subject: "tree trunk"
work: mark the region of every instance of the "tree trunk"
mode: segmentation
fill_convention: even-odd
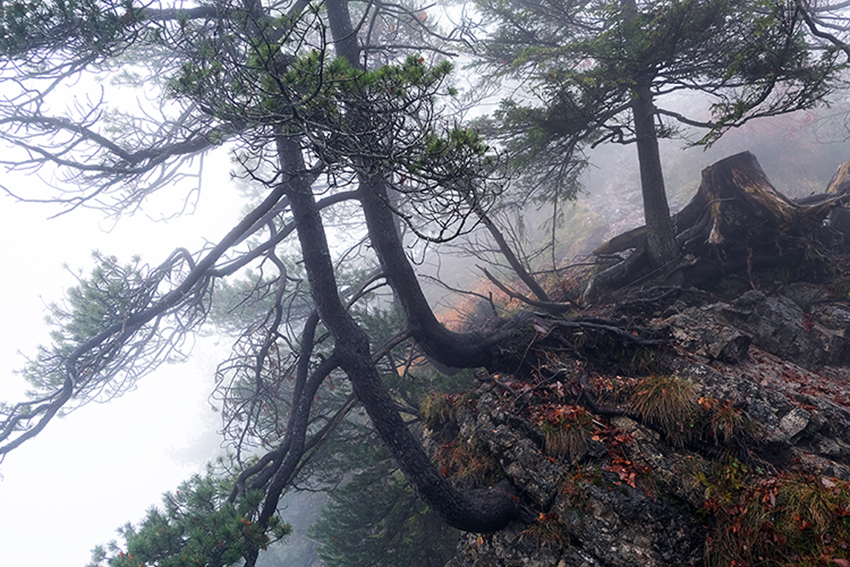
[[[281,161],[284,175],[294,178],[287,189],[312,295],[321,319],[334,337],[334,357],[350,379],[354,390],[367,412],[376,430],[393,455],[404,475],[427,504],[452,526],[462,530],[482,533],[497,531],[517,517],[518,509],[511,495],[495,489],[478,491],[471,497],[458,491],[436,469],[427,456],[419,440],[412,435],[396,409],[396,405],[371,359],[368,337],[348,312],[340,299],[332,261],[320,215],[310,186],[299,178],[301,171],[292,171],[292,165],[302,163],[297,142],[284,140],[280,144]]]
[[[479,490],[471,494],[459,492],[431,463],[419,440],[411,434],[396,408],[396,404],[371,359],[368,337],[351,316],[341,302],[323,226],[310,186],[296,178],[289,186],[288,194],[312,295],[321,319],[334,338],[334,352],[379,435],[390,451],[407,479],[424,501],[449,524],[461,530],[483,533],[497,531],[518,517],[518,506],[511,495],[497,489]],[[371,241],[399,300],[408,316],[410,329],[426,351],[451,365],[467,367],[482,365],[490,361],[488,342],[478,335],[457,335],[444,328],[432,313],[406,256],[387,201],[387,190],[382,173],[373,163],[366,163],[359,173],[361,202],[365,213]],[[360,68],[359,51],[348,11],[347,0],[329,0],[326,4],[338,55],[347,58],[353,66]],[[283,176],[299,176],[303,173],[290,167],[301,162],[298,143],[284,140],[280,145]]]
[[[434,360],[449,367],[470,368],[481,366],[492,367],[499,351],[498,345],[513,327],[502,329],[490,329],[480,332],[458,333],[449,330],[437,320],[426,298],[408,258],[396,227],[396,217],[388,205],[391,200],[384,173],[379,163],[369,163],[365,158],[359,167],[360,197],[372,245],[377,254],[385,275],[405,313],[409,332],[422,348]],[[354,67],[365,70],[362,63],[358,60],[360,51],[351,24],[347,0],[329,0],[326,4],[337,55],[348,59]]]
[[[394,214],[387,204],[387,185],[379,175],[363,176],[361,177],[360,198],[370,236],[371,243],[378,256],[387,278],[393,288],[406,316],[408,330],[428,355],[442,364],[453,367],[466,368],[481,366],[490,367],[494,365],[499,343],[511,330],[506,327],[503,334],[496,329],[459,333],[448,330],[435,316],[423,292],[393,223]]]
[[[500,251],[516,274],[540,302],[549,303],[551,300],[546,292],[526,269],[520,261],[507,242],[499,229],[494,223],[487,213],[479,207],[475,207],[474,209],[478,217],[496,243]]]
[[[649,82],[647,81],[638,85],[634,92],[632,107],[639,163],[646,232],[646,244],[650,262],[653,268],[662,268],[676,263],[680,257],[680,250],[675,238],[665,191],[663,173],[660,158],[655,122],[655,109]]]

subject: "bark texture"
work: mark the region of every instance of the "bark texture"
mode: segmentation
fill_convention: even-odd
[[[655,108],[649,83],[638,85],[632,105],[639,164],[646,231],[646,247],[650,263],[653,268],[664,268],[677,262],[680,256],[680,251],[674,235],[666,194],[655,125]]]
[[[340,298],[331,257],[318,207],[309,184],[304,178],[304,167],[298,142],[282,137],[278,146],[284,178],[314,302],[323,322],[334,338],[333,357],[349,377],[355,393],[366,410],[376,430],[393,455],[406,478],[427,504],[449,524],[464,531],[495,532],[518,517],[518,506],[513,496],[499,489],[483,489],[461,493],[431,463],[420,442],[409,430],[371,358],[368,336],[347,311]],[[407,316],[410,333],[422,346],[426,352],[445,364],[466,367],[485,365],[492,362],[492,354],[497,338],[478,334],[457,335],[444,328],[431,311],[403,248],[389,202],[385,179],[379,162],[368,162],[364,158],[358,177],[360,187],[358,192],[372,243],[393,289]],[[361,68],[357,38],[352,28],[347,1],[333,0],[326,3],[337,54],[348,59],[353,66]]]
[[[425,453],[419,440],[412,435],[396,409],[396,405],[371,359],[368,336],[356,323],[340,300],[331,257],[321,219],[310,186],[298,178],[299,150],[296,142],[284,140],[280,142],[281,160],[285,167],[294,177],[286,184],[313,298],[321,319],[335,338],[333,357],[345,371],[379,435],[391,451],[405,476],[425,501],[443,517],[447,523],[459,529],[476,532],[494,532],[516,518],[517,506],[509,494],[496,490],[477,491],[473,498],[456,490],[435,468]]]

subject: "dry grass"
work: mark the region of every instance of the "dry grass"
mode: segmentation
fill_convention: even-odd
[[[577,459],[584,451],[588,439],[594,429],[592,417],[582,406],[544,404],[535,409],[534,420],[541,429],[544,439],[544,452],[549,456],[556,458],[568,457],[572,460]]]
[[[713,532],[706,547],[706,565],[710,567],[737,565],[759,567],[824,566],[847,565],[850,558],[850,484],[833,478],[793,473],[751,480],[744,488],[728,494],[718,494],[706,504],[712,511],[716,521]]]
[[[675,377],[654,375],[643,379],[635,386],[629,405],[646,422],[657,427],[665,434],[668,442],[681,447],[692,436],[694,421],[698,411],[698,407],[693,384],[685,380]]]

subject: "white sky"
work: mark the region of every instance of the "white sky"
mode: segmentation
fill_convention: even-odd
[[[206,338],[196,346],[193,358],[183,366],[165,366],[141,381],[137,389],[110,403],[88,405],[66,417],[53,420],[42,433],[9,454],[0,466],[0,567],[81,566],[89,562],[91,549],[116,537],[115,529],[128,521],[137,522],[149,507],[160,502],[162,493],[172,489],[215,456],[217,446],[212,433],[219,424],[207,401],[216,361],[227,346]],[[197,213],[164,224],[139,216],[122,220],[115,228],[97,212],[79,211],[49,221],[45,219],[56,210],[43,205],[17,203],[10,198],[0,196],[0,262],[4,275],[0,289],[0,312],[5,320],[0,327],[0,400],[18,401],[26,383],[12,372],[24,365],[23,353],[33,353],[38,343],[47,343],[44,304],[59,300],[74,280],[61,265],[89,270],[93,248],[126,260],[135,253],[151,264],[159,264],[178,244],[195,250],[205,238],[216,242],[236,221],[241,204],[237,192],[228,186],[227,159],[217,159],[219,166],[206,174]],[[0,182],[8,183],[6,172],[0,172]]]

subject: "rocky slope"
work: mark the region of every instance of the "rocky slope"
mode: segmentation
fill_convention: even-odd
[[[650,286],[631,289],[570,319],[536,317],[516,344],[506,348],[515,365],[501,375],[480,376],[481,387],[464,395],[434,396],[423,410],[431,449],[445,472],[464,485],[494,484],[514,493],[526,510],[526,520],[495,534],[465,536],[450,566],[540,566],[797,565],[850,566],[850,281],[845,244],[832,242],[830,255],[791,265],[775,265],[697,287]]]

